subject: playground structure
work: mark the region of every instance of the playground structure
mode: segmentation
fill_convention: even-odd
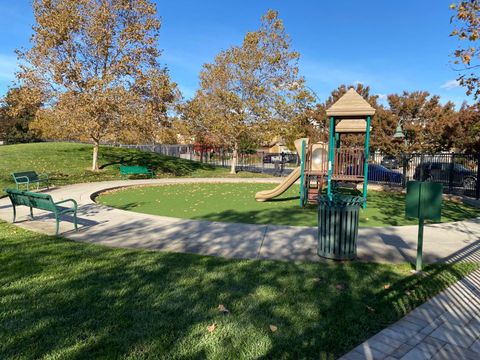
[[[307,138],[297,139],[294,146],[301,157],[301,165],[294,170],[283,182],[273,189],[258,192],[255,197],[257,201],[265,201],[281,195],[298,180],[300,180],[300,205],[304,207],[307,203],[316,204],[317,198],[325,186],[327,195],[331,198],[335,186],[339,183],[352,183],[356,185],[363,182],[362,194],[365,208],[367,197],[368,163],[371,125],[371,118],[375,113],[375,109],[351,87],[343,96],[327,109],[326,113],[329,118],[329,139],[328,144],[322,143],[311,143]],[[351,133],[365,133],[365,140],[364,147],[354,147],[342,146],[342,135]]]

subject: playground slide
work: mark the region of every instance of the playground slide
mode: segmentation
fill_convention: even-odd
[[[255,196],[256,201],[262,202],[276,197],[284,193],[290,186],[294,184],[296,180],[298,180],[301,174],[301,169],[302,168],[298,167],[293,170],[291,174],[288,175],[284,181],[272,190],[268,190],[257,192]]]

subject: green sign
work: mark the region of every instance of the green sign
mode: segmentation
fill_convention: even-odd
[[[423,237],[424,221],[425,219],[436,220],[440,220],[441,216],[441,208],[443,188],[441,184],[437,183],[429,182],[409,181],[407,185],[406,207],[405,211],[407,217],[415,218],[419,218],[418,236],[417,249],[416,268],[417,272],[422,270]]]
[[[409,181],[407,184],[406,207],[406,216],[412,218],[426,219],[439,221],[441,217],[441,208],[443,188],[440,183],[429,182]]]

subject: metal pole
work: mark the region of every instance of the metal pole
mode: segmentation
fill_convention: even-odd
[[[449,174],[449,193],[452,193],[453,189],[453,181],[454,169],[455,157],[455,153],[451,153],[450,159]]]
[[[335,121],[333,115],[331,118],[330,116],[330,121],[329,128],[330,126],[329,139],[329,149],[328,156],[329,154],[328,166],[327,189],[327,194],[330,199],[332,195],[332,191],[331,177],[332,179],[335,151]]]
[[[423,241],[424,223],[424,219],[422,215],[419,219],[418,234],[417,250],[416,263],[416,270],[417,272],[422,271],[423,261],[422,257],[423,251]]]
[[[300,188],[300,206],[303,207],[305,202],[304,203],[305,193],[305,189],[304,185],[305,181],[305,159],[306,153],[305,155],[306,149],[306,142],[304,139],[302,142],[301,164]]]
[[[368,116],[366,122],[366,130],[365,149],[364,170],[363,192],[364,203],[363,204],[363,208],[366,208],[367,195],[368,175],[368,168],[369,154],[370,132],[370,128],[371,118],[372,117]]]
[[[422,270],[423,261],[422,257],[423,251],[423,240],[424,224],[424,220],[422,194],[423,182],[419,185],[418,202],[418,213],[419,219],[418,234],[417,245],[416,268],[417,273]]]
[[[480,198],[480,153],[478,153],[477,156],[477,170],[476,187],[476,199],[479,200]]]
[[[402,173],[403,171],[402,188],[406,189],[407,176],[407,172],[408,162],[406,154],[402,154],[402,164],[403,168]]]

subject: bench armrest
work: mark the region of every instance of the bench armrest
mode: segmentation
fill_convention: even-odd
[[[38,174],[38,177],[40,178],[42,177],[44,179],[48,180],[49,178],[49,177],[48,173],[42,173]]]
[[[19,177],[14,176],[15,182],[18,183],[20,179],[26,179],[26,181],[22,181],[20,182],[22,183],[29,183],[30,180],[29,179],[27,176],[17,176]]]
[[[57,205],[68,202],[72,202],[73,203],[73,207],[76,211],[78,204],[77,206],[77,202],[73,199],[65,199],[67,200],[58,201],[60,202],[55,202],[55,205]]]

